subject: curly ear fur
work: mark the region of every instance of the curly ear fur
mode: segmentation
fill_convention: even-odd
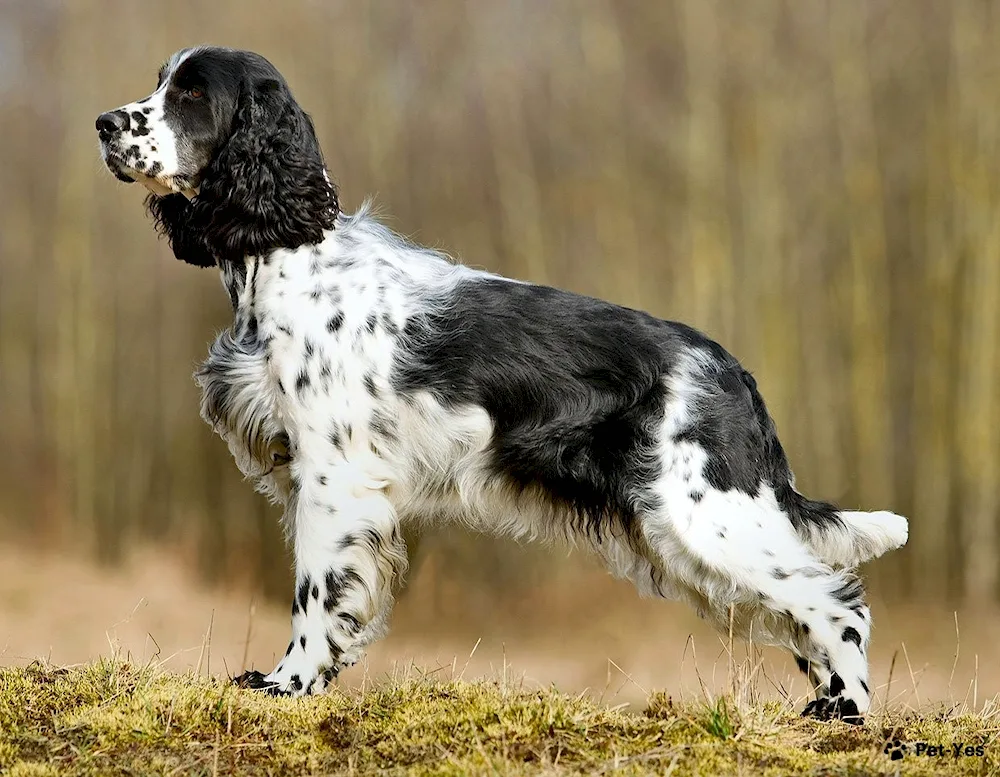
[[[242,83],[231,135],[203,172],[198,196],[189,201],[181,194],[147,198],[147,207],[160,231],[166,234],[178,259],[202,267],[264,254],[279,247],[292,248],[321,241],[324,230],[333,229],[339,209],[336,189],[327,177],[322,156],[311,119],[299,107],[284,84],[277,78],[261,78],[255,83]]]
[[[211,267],[216,265],[216,259],[207,242],[205,227],[194,218],[195,209],[186,197],[180,194],[172,194],[165,196],[150,194],[145,198],[146,210],[153,219],[157,231],[166,236],[176,257],[185,262],[200,267]]]

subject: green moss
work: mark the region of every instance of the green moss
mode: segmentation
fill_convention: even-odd
[[[997,770],[996,719],[965,715],[940,714],[874,717],[862,728],[800,720],[791,709],[772,702],[749,710],[724,697],[709,705],[681,703],[656,693],[642,714],[604,708],[587,698],[567,696],[550,689],[529,692],[492,683],[436,682],[419,677],[387,682],[363,693],[335,691],[323,697],[299,700],[275,699],[235,688],[224,681],[172,674],[108,660],[66,670],[40,666],[0,670],[0,773],[7,775],[121,775],[161,773],[208,774],[356,774],[375,773],[430,775],[502,774],[506,775],[635,774],[713,775],[864,774],[988,774]],[[942,744],[949,749],[948,757],[917,756],[911,752],[902,760],[891,761],[882,749],[893,738]],[[985,756],[955,758],[949,753],[953,742],[985,746]]]

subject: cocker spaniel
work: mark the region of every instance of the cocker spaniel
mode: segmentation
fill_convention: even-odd
[[[722,629],[790,649],[817,692],[803,714],[861,721],[870,704],[867,658],[871,621],[855,566],[906,543],[909,524],[895,513],[846,511],[801,495],[754,378],[722,347],[691,327],[584,296],[470,269],[394,235],[363,208],[351,215],[342,212],[312,125],[276,68],[256,53],[213,47],[179,50],[162,68],[153,94],[101,115],[96,122],[103,159],[117,178],[149,188],[147,208],[179,259],[197,266],[219,268],[235,314],[232,326],[217,337],[195,378],[203,391],[201,415],[226,441],[242,472],[283,509],[297,578],[292,607],[292,639],[271,673],[247,672],[240,684],[295,696],[319,692],[387,629],[394,583],[408,564],[399,526],[404,522],[462,522],[483,532],[571,543],[596,553],[613,574],[631,580],[643,595],[684,599]]]

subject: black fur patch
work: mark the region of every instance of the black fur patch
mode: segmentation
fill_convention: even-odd
[[[309,592],[312,584],[310,579],[306,578],[300,584],[298,590],[297,599],[300,607],[303,613],[307,612]]]
[[[340,602],[346,589],[353,585],[363,584],[363,580],[353,567],[347,566],[340,572],[329,570],[325,575],[326,593],[324,601],[324,607],[327,612],[332,612]]]
[[[804,658],[800,656],[795,657],[796,664],[799,670],[804,674],[808,676],[810,673],[810,666],[809,661]]]
[[[326,324],[326,328],[329,333],[337,332],[342,326],[344,320],[343,313],[339,311],[331,317]]]
[[[421,322],[410,321],[402,335],[407,341],[390,381],[404,398],[426,389],[448,406],[479,405],[488,412],[494,425],[492,452],[494,470],[522,487],[539,486],[555,501],[570,507],[592,532],[600,534],[616,521],[630,527],[635,515],[637,497],[654,502],[649,489],[659,473],[655,452],[667,394],[664,381],[686,345],[676,325],[624,307],[546,287],[494,279],[478,279],[464,283],[450,293],[448,308]]]
[[[830,682],[830,695],[835,697],[841,695],[845,688],[845,684],[842,678],[837,673],[833,673]]]
[[[860,650],[861,646],[861,635],[854,627],[846,627],[842,634],[842,639],[845,643],[849,641],[855,643]]]
[[[307,640],[306,636],[303,634],[300,638],[300,645],[303,650],[306,648]]]

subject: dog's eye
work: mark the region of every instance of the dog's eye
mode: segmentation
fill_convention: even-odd
[[[196,87],[192,87],[187,90],[187,94],[191,97],[195,99],[200,99],[203,95],[203,90]]]

